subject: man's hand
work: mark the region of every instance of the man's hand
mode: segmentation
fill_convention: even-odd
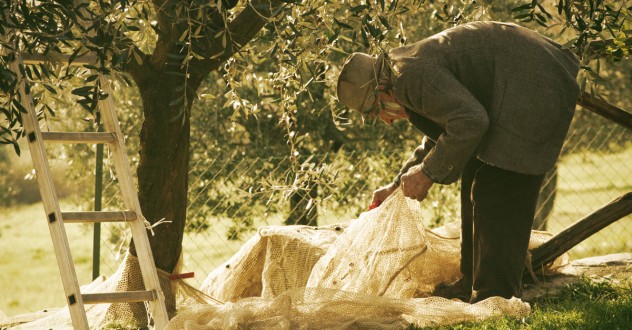
[[[380,188],[379,188],[373,192],[373,197],[371,205],[378,205],[378,206],[390,196],[398,187],[398,185],[394,183],[391,183],[387,185]]]
[[[402,191],[405,196],[419,201],[423,201],[427,197],[429,189],[430,189],[434,182],[423,172],[420,165],[417,165],[410,168],[407,173],[401,176],[401,183]]]

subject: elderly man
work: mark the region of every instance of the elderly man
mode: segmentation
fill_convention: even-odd
[[[338,80],[337,95],[342,103],[366,117],[378,117],[388,124],[397,119],[407,119],[426,136],[391,184],[374,191],[374,202],[382,201],[400,186],[407,197],[422,201],[433,184],[449,184],[461,178],[462,231],[461,236],[461,271],[463,276],[452,288],[466,288],[471,304],[493,296],[520,297],[522,293],[522,279],[536,203],[544,174],[555,164],[572,118],[579,90],[576,80],[578,60],[570,51],[561,49],[560,45],[532,31],[513,24],[494,22],[473,22],[450,29],[413,44],[397,48],[376,57],[354,52],[346,61]]]

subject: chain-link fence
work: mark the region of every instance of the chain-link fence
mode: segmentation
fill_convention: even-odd
[[[295,159],[289,156],[253,157],[227,147],[226,154],[218,153],[216,157],[196,158],[191,159],[189,204],[184,244],[184,272],[195,271],[196,277],[188,282],[199,286],[207,274],[233,255],[260,226],[289,223],[317,224],[321,225],[347,221],[358,216],[370,203],[372,191],[391,180],[412,150],[366,151],[360,150],[332,153],[317,153],[306,159]],[[615,198],[632,190],[632,131],[611,123],[587,111],[578,110],[573,126],[568,136],[557,169],[546,177],[537,218],[539,224],[555,234]],[[572,258],[578,258],[632,250],[632,216],[628,216],[605,228],[571,250]],[[423,218],[427,226],[435,226],[443,222],[458,220],[460,209],[458,193],[460,187],[456,184],[449,186],[434,185],[429,198],[422,203]],[[127,226],[111,223],[102,223],[100,273],[109,276],[118,268],[130,238]],[[92,228],[84,224],[81,241],[73,242],[73,253],[81,249],[79,277],[88,280],[90,272],[90,259],[84,251],[92,251],[90,244],[85,244],[92,237]],[[93,176],[83,172],[60,168],[59,180],[70,182],[91,197],[94,193]],[[120,210],[119,188],[108,169],[106,156],[103,209]],[[60,153],[64,155],[78,154],[86,160],[94,156],[77,148]],[[50,240],[44,226],[41,239],[47,242]],[[94,167],[94,161],[88,161],[88,167]],[[67,163],[67,159],[60,159],[58,163]],[[35,181],[31,183],[35,192]]]
[[[292,157],[241,157],[237,156],[193,159],[191,163],[188,220],[184,240],[184,272],[194,271],[196,275],[191,283],[199,285],[206,275],[234,254],[260,226],[287,224],[321,225],[347,221],[354,218],[369,205],[373,189],[390,182],[409,153],[409,149],[387,152],[340,152],[333,154],[316,154],[307,159],[296,159]],[[617,197],[632,190],[632,131],[606,121],[591,113],[578,109],[578,115],[568,136],[558,166],[546,176],[536,218],[536,227],[557,233]],[[627,251],[632,248],[632,216],[627,216],[594,235],[571,250],[571,257],[576,258]],[[435,185],[429,197],[422,205],[424,212],[422,217],[428,226],[435,226],[444,222],[458,220],[459,210],[459,185],[455,184],[450,186]],[[102,237],[102,273],[110,273],[118,267],[118,256],[130,238],[121,236],[126,231],[114,224],[105,224]],[[104,189],[118,189],[111,181]],[[103,205],[115,204],[116,200],[109,200]]]

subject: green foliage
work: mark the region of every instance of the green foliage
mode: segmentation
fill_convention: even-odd
[[[525,23],[534,22],[546,28],[557,25],[563,24],[562,34],[567,27],[575,30],[576,37],[567,44],[572,45],[583,53],[589,50],[583,49],[590,41],[603,39],[605,35],[616,40],[602,55],[606,54],[619,61],[625,54],[629,54],[629,43],[627,46],[624,29],[627,23],[625,18],[630,16],[631,7],[627,6],[626,1],[614,1],[592,0],[581,1],[563,0],[556,0],[553,7],[546,1],[535,0],[527,2],[521,0],[522,4],[512,9],[514,14],[513,18]]]
[[[331,63],[341,63],[345,56],[359,47],[379,49],[391,43],[398,45],[406,40],[402,26],[392,25],[412,6],[419,8],[416,3],[355,3],[318,6],[317,0],[303,4],[312,9],[305,11],[304,6],[286,8],[286,14],[267,24],[260,39],[250,43],[246,49],[230,60],[220,70],[221,77],[211,74],[209,81],[222,83],[201,85],[201,101],[193,108],[193,159],[219,153],[226,155],[219,158],[238,160],[275,157],[270,163],[252,167],[257,169],[255,178],[260,178],[256,184],[242,183],[238,189],[249,193],[254,204],[258,200],[263,201],[270,212],[296,194],[304,194],[315,184],[319,191],[313,203],[317,206],[327,200],[335,200],[344,205],[365,209],[368,200],[357,201],[357,191],[349,192],[352,186],[369,191],[392,180],[407,151],[396,157],[398,163],[373,163],[374,167],[387,166],[393,171],[374,178],[370,185],[366,181],[372,173],[352,173],[336,176],[332,168],[348,166],[363,161],[370,164],[372,157],[347,159],[348,153],[358,150],[365,150],[384,160],[384,150],[411,148],[422,138],[405,125],[397,125],[393,131],[381,124],[350,128],[360,119],[337,104],[332,93],[337,68]],[[226,205],[222,207],[207,207],[230,216],[236,215],[230,209],[239,209],[239,220],[252,216],[252,208],[244,208],[239,205]],[[223,92],[226,99],[216,98],[218,86],[227,86]],[[209,193],[219,192],[218,197],[226,194],[203,185],[198,189],[208,189]],[[215,171],[209,171],[215,180],[223,181]],[[215,109],[214,112],[194,111],[198,106],[202,109]],[[201,134],[196,134],[198,127],[205,129]],[[201,213],[203,219],[213,214]],[[197,224],[190,228],[205,228]],[[227,166],[225,173],[232,173]]]
[[[27,83],[27,88],[35,92],[33,96],[36,108],[43,116],[39,119],[46,119],[46,113],[54,117],[56,109],[54,102],[61,91],[68,88],[75,97],[72,101],[91,113],[96,109],[97,101],[107,97],[102,90],[98,79],[99,74],[111,75],[112,79],[129,80],[126,76],[117,75],[128,62],[128,58],[133,56],[137,45],[146,49],[147,43],[155,39],[155,35],[145,31],[154,31],[146,28],[149,24],[143,17],[148,17],[148,9],[144,1],[121,1],[77,2],[72,6],[69,1],[49,0],[37,1],[22,0],[0,3],[0,30],[3,36],[0,43],[2,54],[0,58],[0,109],[4,115],[0,117],[1,137],[4,143],[11,143],[18,149],[17,139],[24,135],[19,114],[25,110],[18,105],[26,101],[18,98],[16,88],[16,73],[9,67],[16,57],[13,51],[18,51],[24,54],[44,54],[47,61],[36,65],[20,65],[19,70]],[[78,66],[66,66],[83,55],[94,55],[95,63]],[[59,54],[71,55],[67,60],[60,60]]]
[[[612,65],[629,57],[632,46],[632,38],[629,34],[631,23],[632,8],[627,1],[614,1],[592,0],[579,1],[563,0],[556,0],[554,8],[544,1],[533,0],[528,2],[520,0],[523,4],[513,8],[514,18],[524,23],[534,22],[545,28],[544,32],[556,36],[565,36],[567,41],[563,42],[564,46],[572,49],[581,59],[581,71],[578,79],[580,83],[581,90],[589,92],[594,95],[610,96],[612,99],[624,101],[626,107],[630,107],[630,99],[627,94],[619,92],[621,86],[620,81],[611,78],[623,72],[630,73],[630,63]]]
[[[547,1],[383,0],[336,2],[321,0],[270,2],[204,1],[169,1],[159,6],[149,1],[92,1],[73,6],[59,0],[21,1],[0,3],[0,27],[3,49],[54,54],[95,55],[96,64],[71,69],[54,61],[36,66],[27,65],[20,68],[34,94],[34,100],[43,120],[55,122],[55,117],[66,117],[71,111],[59,110],[75,102],[81,109],[93,111],[97,100],[105,98],[96,73],[110,74],[115,80],[116,101],[128,133],[128,145],[136,146],[143,113],[141,99],[134,87],[125,86],[132,76],[137,84],[153,84],[140,67],[167,73],[175,87],[167,108],[179,109],[174,119],[191,116],[191,165],[202,164],[199,168],[192,167],[191,176],[201,179],[190,182],[190,230],[206,230],[210,216],[232,216],[247,226],[258,207],[247,208],[224,197],[247,195],[254,203],[272,212],[279,208],[279,203],[318,187],[313,206],[337,199],[341,205],[352,205],[359,210],[365,202],[357,199],[392,179],[407,154],[422,138],[407,125],[398,124],[392,129],[380,124],[360,126],[357,115],[342,108],[335,98],[335,80],[345,57],[354,50],[375,53],[412,42],[452,26],[475,20],[519,21],[570,47],[583,58],[581,80],[585,89],[621,101],[622,106],[630,106],[628,82],[622,83],[630,73],[630,64],[619,61],[629,55],[630,10],[625,1]],[[16,73],[8,67],[14,55],[6,54],[0,58],[0,143],[12,144],[19,153],[18,140],[24,135],[19,117],[23,107],[15,92]],[[253,8],[261,13],[272,11],[259,35],[246,41],[232,24],[244,11]],[[455,188],[440,187],[433,197],[440,206],[429,208],[433,226],[456,215],[456,210],[444,210],[441,206],[455,204]],[[332,169],[357,163],[349,154],[360,150],[370,168],[389,168],[378,176],[370,172],[338,174]],[[87,148],[66,154],[74,166],[91,167],[94,150]],[[238,179],[225,177],[244,160],[270,159],[267,163],[252,164],[252,170]],[[85,113],[77,117],[88,117],[87,126],[76,121],[70,125],[81,130],[95,129],[95,116]],[[600,119],[581,117],[585,125],[598,124]],[[239,224],[228,235],[236,238],[243,228]],[[133,146],[131,156],[134,164],[138,159]],[[83,173],[76,169],[73,178],[83,177]],[[109,182],[115,182],[115,176],[108,176]]]

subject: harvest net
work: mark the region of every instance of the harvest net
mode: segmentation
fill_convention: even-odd
[[[343,224],[317,227],[299,226],[271,226],[261,228],[233,257],[210,273],[198,291],[181,281],[169,281],[169,274],[160,274],[163,289],[169,286],[167,301],[177,304],[177,312],[168,325],[168,329],[235,329],[245,327],[251,329],[291,329],[336,328],[399,329],[408,325],[429,326],[481,320],[497,316],[523,317],[530,313],[530,306],[517,298],[505,299],[496,296],[474,304],[430,296],[438,284],[453,282],[459,278],[460,225],[457,221],[432,230],[424,228],[419,203],[404,197],[399,189],[379,207],[361,214],[359,218]],[[147,323],[145,305],[138,303],[86,306],[91,328],[120,327],[134,328]],[[117,272],[109,279],[84,287],[82,293],[143,289],[137,261],[129,255]],[[71,327],[67,308],[20,327],[34,329]],[[545,242],[551,235],[533,231],[530,248]],[[552,271],[564,264],[562,259],[549,266]]]

